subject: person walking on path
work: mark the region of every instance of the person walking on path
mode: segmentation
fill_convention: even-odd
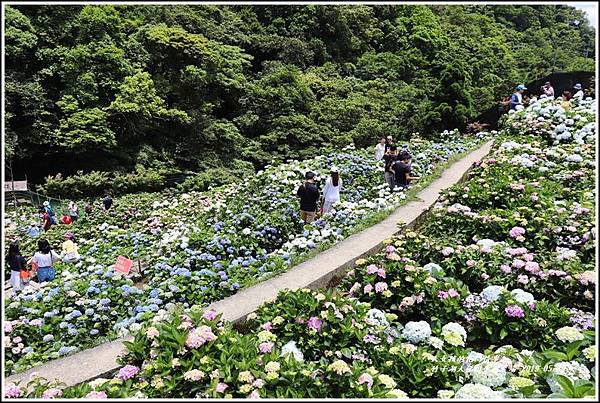
[[[518,105],[524,106],[523,105],[523,94],[526,89],[527,91],[527,89],[524,84],[519,84],[516,88],[515,92],[512,94],[510,104],[510,109],[512,110],[516,110]]]
[[[584,99],[584,93],[582,85],[580,83],[576,83],[578,84],[575,84],[574,88],[576,91],[572,98],[575,100],[580,101]]]
[[[566,111],[570,110],[572,105],[571,104],[571,99],[572,97],[570,92],[568,91],[564,91],[562,95],[562,99],[561,104],[562,108]]]
[[[319,191],[314,182],[315,173],[309,171],[305,175],[305,182],[298,188],[297,195],[300,199],[300,208],[302,220],[307,224],[313,222],[316,216],[317,204],[320,196]]]
[[[68,207],[69,215],[73,223],[75,223],[77,220],[79,216],[79,208],[77,204],[75,202],[71,201],[70,200]]]
[[[25,258],[21,254],[18,244],[14,243],[10,243],[8,253],[6,258],[11,270],[11,274],[10,283],[14,294],[16,295],[17,292],[22,290],[28,281],[27,280],[28,275],[27,266]]]
[[[102,201],[105,211],[108,211],[111,207],[113,203],[113,200],[110,194],[107,194],[103,200]]]
[[[390,191],[392,191],[394,187],[394,173],[391,169],[392,165],[396,162],[398,153],[397,149],[398,148],[394,145],[389,148],[384,156],[385,165],[384,166],[384,177],[385,183],[387,183],[390,188]]]
[[[323,191],[323,196],[324,200],[323,207],[323,214],[327,214],[331,209],[334,204],[340,200],[340,191],[342,187],[342,180],[340,177],[338,168],[333,167],[331,170],[331,176],[327,180],[324,186]]]
[[[53,280],[56,275],[52,262],[60,260],[60,256],[55,251],[51,249],[49,242],[45,239],[38,240],[38,251],[33,256],[28,263],[34,263],[37,267],[37,276],[40,283]]]
[[[411,175],[412,169],[411,161],[411,157],[408,152],[404,152],[398,157],[398,161],[392,166],[395,176],[395,185],[404,189],[407,189],[409,186],[411,181],[419,179],[419,177],[415,177]]]
[[[554,98],[555,95],[554,90],[550,82],[546,82],[542,88],[541,87],[543,94],[547,97]]]
[[[65,240],[62,245],[62,258],[63,262],[68,263],[73,263],[79,261],[80,257],[76,243],[74,241],[74,235],[71,231],[64,234]]]
[[[381,137],[380,141],[375,147],[375,159],[378,161],[382,160],[386,150],[386,139],[385,137]]]

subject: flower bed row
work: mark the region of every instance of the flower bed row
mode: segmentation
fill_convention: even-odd
[[[567,142],[553,145],[554,139],[527,130],[513,131],[538,113],[534,106],[511,116],[493,154],[473,169],[467,182],[448,189],[419,233],[408,231],[390,240],[381,253],[359,261],[335,291],[286,291],[248,317],[249,333],[239,334],[213,312],[204,312],[198,307],[161,312],[139,330],[122,359],[123,368],[113,377],[64,389],[36,377],[27,393],[18,385],[8,385],[9,396],[118,397],[422,397],[495,399],[513,397],[587,397],[595,395],[595,298],[593,293],[596,280],[594,217],[594,149],[587,143]],[[595,111],[595,102],[584,102],[566,114],[558,108],[546,122],[551,130],[576,113],[590,118]]]
[[[406,192],[390,192],[383,183],[382,163],[374,161],[370,152],[349,149],[301,162],[291,161],[283,166],[270,166],[242,183],[218,188],[208,192],[141,194],[117,198],[111,214],[98,210],[81,218],[70,230],[75,232],[83,260],[74,265],[56,264],[57,279],[44,285],[40,289],[26,288],[17,298],[6,300],[6,330],[10,331],[9,341],[5,341],[6,373],[19,372],[42,362],[65,355],[136,330],[159,311],[181,304],[185,307],[208,304],[233,294],[238,290],[289,268],[294,259],[317,247],[330,245],[348,236],[357,226],[379,213],[392,210],[406,199]],[[299,217],[295,192],[307,170],[312,170],[324,178],[333,164],[341,169],[344,186],[342,200],[330,214],[310,225],[304,225]],[[480,138],[460,138],[449,144],[422,142],[406,147],[414,154],[414,169],[427,182],[449,159],[467,151],[480,142]],[[114,273],[113,265],[119,255],[141,260],[145,275],[143,288],[135,285],[139,275],[129,280]],[[7,232],[9,238],[18,239],[25,256],[31,256],[37,240],[26,237],[26,226],[32,218],[32,212],[11,219],[19,224],[16,230]],[[56,247],[60,244],[66,226],[53,226],[46,235]],[[126,215],[130,207],[138,210],[135,217]]]

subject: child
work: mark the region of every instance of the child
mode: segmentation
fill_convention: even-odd
[[[67,263],[71,263],[76,262],[80,259],[77,246],[74,242],[74,235],[71,231],[64,234],[65,240],[62,245],[62,258],[63,262]]]
[[[419,179],[418,177],[411,176],[412,167],[411,164],[411,155],[407,152],[403,152],[398,158],[398,160],[392,167],[395,177],[395,185],[403,189],[407,189],[409,186],[411,181]]]
[[[13,293],[16,295],[18,291],[22,290],[28,281],[28,273],[26,265],[26,261],[20,252],[18,245],[15,243],[11,243],[8,250],[7,261],[9,265],[11,270],[11,274],[10,283],[13,289]]]
[[[564,110],[567,111],[571,109],[571,99],[572,97],[570,92],[568,91],[564,91],[562,95],[562,100],[561,105]]]

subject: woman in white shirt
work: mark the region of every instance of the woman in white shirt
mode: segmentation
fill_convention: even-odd
[[[38,240],[38,250],[29,261],[29,263],[34,262],[37,266],[37,276],[39,282],[52,281],[55,277],[56,273],[52,262],[60,260],[60,256],[52,250],[47,240],[45,239]]]
[[[581,83],[580,85],[578,82],[574,87],[574,88],[576,91],[577,92],[573,95],[572,99],[583,100],[584,98],[584,94]]]
[[[380,143],[377,144],[375,148],[375,159],[378,161],[382,159],[385,153],[386,147],[386,139],[387,138],[383,137],[380,139]]]
[[[327,178],[327,180],[323,189],[323,196],[324,200],[323,207],[323,214],[327,214],[331,209],[333,205],[340,200],[340,191],[342,187],[342,181],[339,175],[339,170],[336,168],[331,168],[331,176]]]

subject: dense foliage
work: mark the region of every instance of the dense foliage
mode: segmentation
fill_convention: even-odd
[[[596,220],[593,187],[596,178],[595,149],[595,100],[583,101],[569,111],[546,98],[509,117],[490,155],[475,164],[466,181],[446,189],[419,232],[407,230],[387,241],[380,252],[358,261],[337,289],[323,292],[305,289],[281,291],[275,301],[269,301],[247,316],[248,333],[237,332],[214,312],[196,307],[159,312],[136,333],[120,360],[123,367],[111,376],[67,388],[33,376],[27,391],[22,385],[7,384],[4,397],[194,397],[365,397],[486,399],[521,398],[593,398],[596,392],[595,289],[598,274],[594,265],[597,236],[593,228]]]
[[[127,332],[165,308],[177,303],[205,305],[233,294],[238,290],[287,269],[307,254],[336,243],[357,229],[382,219],[418,189],[390,191],[388,185],[383,183],[383,162],[375,160],[371,150],[356,150],[349,148],[302,161],[290,161],[283,165],[269,166],[239,183],[218,187],[206,192],[173,190],[116,197],[110,212],[103,211],[97,198],[90,214],[83,213],[84,200],[78,201],[83,214],[74,225],[55,225],[43,234],[57,250],[66,230],[72,231],[76,236],[82,260],[76,264],[60,262],[56,264],[57,278],[38,289],[28,287],[14,299],[7,299],[6,318],[9,322],[16,345],[5,346],[7,371],[19,372],[29,367]],[[340,202],[328,213],[308,226],[300,219],[296,192],[307,170],[317,173],[317,182],[321,188],[332,164],[340,169],[343,186]],[[419,186],[426,186],[447,163],[481,142],[479,137],[462,137],[455,134],[452,142],[437,143],[424,141],[405,146],[415,155],[413,171],[421,177]],[[6,233],[8,240],[18,240],[23,256],[33,256],[38,239],[27,235],[28,223],[37,220],[35,208],[8,215]],[[135,272],[136,288],[131,279],[120,278],[113,270],[118,255],[141,261],[145,277],[142,282]],[[89,176],[87,193],[93,192],[95,184],[102,185],[104,177],[96,173]],[[128,214],[131,208],[137,209],[136,215]],[[59,217],[61,208],[54,206]],[[122,183],[115,178],[113,184]]]
[[[53,174],[74,174],[79,170],[133,171],[137,164],[149,169],[187,169],[210,173],[197,181],[201,187],[214,178],[223,184],[219,166],[233,167],[230,172],[239,177],[253,168],[235,161],[249,160],[257,167],[287,158],[302,158],[314,155],[324,146],[371,145],[384,133],[405,139],[417,131],[427,135],[465,125],[466,120],[489,108],[517,82],[526,82],[554,71],[594,70],[594,33],[581,11],[563,5],[375,6],[361,5],[343,6],[125,6],[101,5],[73,6],[7,6],[6,11],[6,122],[7,156],[14,156],[17,171],[32,178]]]

